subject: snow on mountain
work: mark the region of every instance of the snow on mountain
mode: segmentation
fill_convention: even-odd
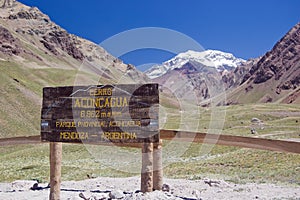
[[[236,58],[233,54],[220,51],[216,50],[208,50],[200,52],[189,50],[189,51],[182,53],[179,54],[173,58],[167,61],[160,65],[155,65],[145,72],[148,76],[149,78],[153,79],[159,77],[163,75],[169,71],[178,68],[180,68],[187,63],[193,61],[191,62],[196,62],[209,67],[213,67],[217,69],[219,71],[231,70],[235,68],[239,65],[246,61],[240,58]]]

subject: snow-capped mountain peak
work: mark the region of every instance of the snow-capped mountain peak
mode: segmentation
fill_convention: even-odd
[[[160,65],[156,65],[152,67],[148,70],[145,73],[152,79],[159,77],[163,75],[169,71],[178,68],[180,68],[189,62],[195,62],[205,66],[215,68],[219,71],[230,70],[235,68],[239,65],[246,61],[240,58],[236,58],[233,54],[220,51],[216,50],[207,50],[200,52],[195,51],[191,50],[186,51],[188,52],[184,52],[179,54],[173,58],[167,61]]]

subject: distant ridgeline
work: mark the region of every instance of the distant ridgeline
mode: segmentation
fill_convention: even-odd
[[[79,142],[96,143],[119,142],[123,143],[158,142],[159,138],[158,121],[159,94],[157,84],[146,84],[144,85],[118,85],[114,86],[110,85],[90,86],[62,87],[53,88],[49,87],[43,89],[43,105],[42,109],[41,136],[43,141],[62,142]]]

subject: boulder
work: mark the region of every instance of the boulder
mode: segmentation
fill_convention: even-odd
[[[121,199],[125,197],[124,193],[122,192],[124,191],[118,190],[113,190],[115,191],[111,191],[109,194],[109,197],[112,199]]]

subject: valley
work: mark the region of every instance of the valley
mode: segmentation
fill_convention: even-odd
[[[113,84],[138,84],[154,82],[160,84],[159,129],[178,130],[223,135],[241,136],[300,142],[300,23],[296,24],[270,51],[258,58],[247,60],[236,58],[233,54],[214,50],[199,52],[191,51],[183,52],[162,64],[154,66],[145,73],[138,71],[133,65],[124,63],[93,42],[71,34],[57,25],[37,8],[27,6],[15,1],[13,7],[0,7],[0,138],[41,135],[41,123],[42,95],[44,87]],[[208,177],[222,180],[235,184],[260,183],[286,185],[294,187],[300,187],[300,154],[260,150],[219,145],[163,140],[163,156],[164,176],[168,178],[192,180],[201,180]],[[140,175],[141,151],[136,148],[79,144],[63,144],[62,177],[63,181],[92,179],[98,177],[128,177]],[[16,180],[37,180],[42,183],[49,183],[49,144],[45,142],[41,144],[0,146],[0,182],[12,182]],[[93,97],[78,99],[73,106],[79,108],[88,108],[123,107],[128,106],[129,99],[110,97],[105,99],[99,96],[112,94],[110,90],[95,90],[90,93]],[[78,133],[63,131],[60,137],[80,139],[89,137],[85,132]],[[87,123],[83,124],[56,124],[62,127],[75,126],[102,128],[108,124]],[[79,116],[91,119],[113,114],[82,111]],[[126,136],[135,139],[136,135],[132,134],[125,135],[120,132],[114,134],[104,133],[103,137],[121,139]],[[118,121],[110,126],[124,126],[141,125],[134,121]]]
[[[163,147],[164,172],[166,177],[173,178],[179,178],[198,179],[209,176],[221,178],[235,182],[266,182],[273,183],[278,182],[286,184],[290,183],[299,184],[300,177],[298,177],[300,157],[298,154],[276,152],[225,146],[173,141],[163,141],[164,149]],[[250,105],[237,105],[217,108],[226,110],[226,116],[224,120],[224,128],[221,130],[222,134],[269,138],[274,139],[299,141],[299,121],[300,123],[299,105],[269,104],[254,104]],[[138,175],[140,166],[139,149],[99,146],[91,145],[63,144],[63,171],[62,176],[63,180],[80,180],[85,179],[88,174],[93,176],[126,177],[134,175]],[[0,148],[1,153],[0,160],[2,164],[1,172],[2,182],[9,182],[18,179],[30,180],[37,179],[47,183],[49,176],[49,145],[46,143],[39,145],[4,146]],[[167,121],[160,129],[174,129],[178,130],[178,119],[181,115],[174,109],[169,108]],[[208,132],[211,115],[211,110],[207,109],[203,109],[200,117],[198,131],[203,132]],[[259,118],[263,123],[263,125],[255,124],[250,121],[254,118]],[[126,154],[127,161],[125,165],[120,157],[122,154]],[[127,165],[128,171],[123,171],[118,167]],[[257,132],[254,134],[251,133],[251,127],[255,127]],[[197,116],[191,116],[191,118],[184,120],[194,120]],[[24,136],[24,132],[19,131],[20,136]],[[113,159],[111,155],[115,156]]]

